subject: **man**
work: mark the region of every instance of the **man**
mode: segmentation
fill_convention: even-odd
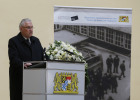
[[[125,61],[124,59],[121,65],[120,64],[121,73],[120,78],[121,76],[125,77],[125,72],[124,74],[125,70]]]
[[[106,95],[107,93],[108,87],[109,85],[107,75],[107,74],[106,72],[102,78],[103,87],[105,92]]]
[[[118,68],[120,59],[119,58],[117,54],[114,58],[114,69],[113,73],[118,73]]]
[[[9,73],[10,81],[10,100],[22,100],[22,83],[23,77],[22,79],[23,69],[23,62],[30,61],[39,61],[43,60],[43,49],[39,40],[39,39],[33,36],[33,27],[32,23],[30,19],[26,18],[27,19],[23,19],[19,25],[19,28],[20,32],[16,36],[9,39],[8,50],[9,57],[10,63]],[[27,67],[31,65],[31,63],[26,63],[25,62],[24,67]]]
[[[118,82],[117,81],[117,76],[116,75],[112,75],[111,82],[112,89],[112,93],[117,93]]]
[[[109,56],[106,61],[107,67],[107,73],[112,73],[112,68],[113,60],[112,55],[109,55]]]

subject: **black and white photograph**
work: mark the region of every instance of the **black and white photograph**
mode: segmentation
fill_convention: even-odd
[[[84,57],[84,59],[88,64],[87,72],[90,80],[87,89],[85,89],[85,100],[130,100],[130,92],[131,58],[131,31],[132,9],[126,9],[104,8],[95,8],[63,7],[54,7],[54,40],[61,41],[69,43],[75,47],[79,52],[81,52]]]

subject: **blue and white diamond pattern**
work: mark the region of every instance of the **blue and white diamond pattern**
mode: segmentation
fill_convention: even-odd
[[[66,91],[66,88],[68,84],[68,80],[66,80],[65,83],[62,84],[62,90],[65,91]]]

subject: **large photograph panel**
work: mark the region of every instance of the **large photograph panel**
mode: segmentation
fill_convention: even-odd
[[[88,73],[90,80],[90,82],[87,89],[85,93],[85,100],[129,100],[130,96],[130,76],[131,49],[131,22],[132,10],[130,9],[118,9],[96,8],[89,8],[67,7],[54,7],[54,36],[55,40],[58,40],[70,43],[71,44],[76,47],[78,51],[82,52],[83,55],[88,64]]]

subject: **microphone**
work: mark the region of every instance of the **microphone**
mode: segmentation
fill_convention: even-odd
[[[44,46],[43,52],[46,52],[46,48]]]

